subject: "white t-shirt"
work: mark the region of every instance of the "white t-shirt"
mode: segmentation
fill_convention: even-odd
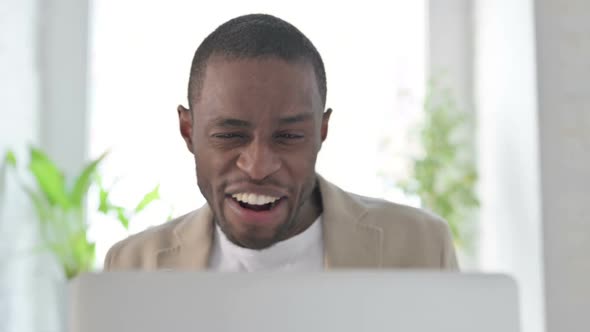
[[[300,234],[262,250],[255,250],[240,247],[229,241],[225,235],[216,224],[211,255],[209,262],[209,269],[213,271],[228,272],[280,271],[323,271],[323,246],[321,220],[321,215],[310,227]]]

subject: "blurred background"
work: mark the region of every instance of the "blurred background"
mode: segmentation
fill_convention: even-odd
[[[323,1],[268,1],[6,0],[0,2],[0,317],[0,332],[59,331],[64,280],[81,272],[100,269],[108,247],[121,239],[199,207],[205,202],[196,185],[193,161],[178,132],[176,105],[186,103],[186,89],[192,55],[204,37],[222,23],[235,16],[258,12],[273,14],[292,23],[311,39],[323,57],[328,77],[328,106],[334,109],[329,136],[319,156],[317,172],[347,190],[431,210],[449,220],[464,271],[507,272],[519,282],[523,332],[588,331],[586,315],[590,304],[590,103],[590,2],[582,0],[449,0],[333,2]]]

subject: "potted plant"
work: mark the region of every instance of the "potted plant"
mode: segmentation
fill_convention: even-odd
[[[48,251],[55,257],[61,268],[65,277],[69,280],[84,272],[92,271],[95,261],[95,243],[89,240],[87,234],[88,226],[86,221],[88,192],[95,187],[99,192],[98,211],[105,214],[112,215],[127,229],[131,218],[142,211],[153,202],[159,199],[159,185],[143,196],[132,210],[112,203],[109,198],[110,191],[104,188],[98,174],[99,165],[103,162],[108,153],[104,153],[96,159],[89,162],[75,178],[68,179],[52,160],[40,149],[35,147],[29,147],[29,153],[28,174],[34,185],[30,185],[26,178],[22,176],[20,166],[14,153],[10,150],[6,154],[4,160],[9,169],[13,170],[18,182],[29,198],[37,216],[37,224],[41,242],[39,249]]]
[[[408,194],[419,196],[423,207],[432,211],[446,220],[451,230],[454,239],[455,245],[459,250],[459,255],[466,259],[473,255],[475,236],[475,213],[479,205],[479,201],[476,194],[476,183],[478,177],[474,162],[473,129],[470,114],[459,109],[450,90],[441,88],[436,83],[431,83],[424,104],[424,116],[417,130],[422,152],[411,161],[411,175],[409,179],[400,182],[399,186]]]

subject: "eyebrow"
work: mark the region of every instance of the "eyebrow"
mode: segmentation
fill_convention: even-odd
[[[313,113],[311,112],[304,112],[306,113],[301,113],[296,115],[284,117],[278,120],[282,124],[291,124],[296,123],[303,122],[313,117]]]
[[[247,128],[252,127],[251,123],[247,121],[233,118],[219,118],[214,121],[214,125],[218,127],[226,128],[231,127]]]
[[[248,121],[234,118],[218,118],[213,121],[213,125],[216,127],[227,128],[249,128],[253,127],[252,123]],[[289,116],[278,119],[280,124],[291,124],[303,122],[313,117],[313,112],[307,112]]]

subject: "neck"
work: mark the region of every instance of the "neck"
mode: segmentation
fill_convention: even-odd
[[[287,232],[282,240],[286,240],[287,239],[295,236],[303,232],[309,228],[322,213],[322,201],[319,186],[316,181],[316,184],[309,198],[305,204],[301,207],[300,213],[297,217],[296,216],[297,220],[293,228],[292,228]]]

